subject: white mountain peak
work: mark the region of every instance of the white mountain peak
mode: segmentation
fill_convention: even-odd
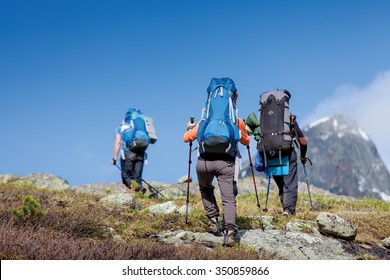
[[[372,141],[368,135],[363,128],[358,125],[353,119],[347,116],[343,115],[335,115],[333,116],[329,116],[321,118],[309,124],[305,129],[306,130],[314,128],[321,125],[327,131],[322,137],[330,136],[325,134],[331,134],[329,133],[336,134],[340,138],[344,137],[345,135],[352,134],[356,135],[367,141]]]

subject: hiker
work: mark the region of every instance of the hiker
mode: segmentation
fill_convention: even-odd
[[[153,143],[158,139],[148,131],[148,125],[145,120],[152,120],[144,116],[140,110],[134,109],[129,109],[122,121],[121,126],[117,127],[115,132],[114,155],[111,163],[115,166],[120,152],[121,175],[123,184],[128,188],[137,192],[145,193],[146,191],[142,184],[142,176],[145,159],[147,158],[147,154],[145,151],[150,143]],[[154,126],[153,128],[152,127],[154,133]]]
[[[287,152],[289,164],[289,168],[288,175],[274,175],[273,177],[278,187],[280,200],[282,204],[283,210],[282,214],[285,216],[295,215],[296,210],[296,206],[298,195],[298,182],[297,153],[295,150],[294,145],[292,145],[289,152]],[[306,153],[307,149],[307,142],[297,122],[295,122],[294,127],[295,132],[300,146],[300,160],[303,165],[305,165],[307,161]]]
[[[286,216],[295,215],[298,193],[297,153],[294,147],[294,143],[298,146],[297,140],[298,140],[300,149],[300,161],[304,166],[308,160],[306,156],[307,148],[307,142],[299,126],[295,116],[290,113],[289,106],[289,101],[291,94],[286,90],[278,90],[264,93],[260,95],[260,108],[259,135],[258,149],[265,167],[264,171],[268,176],[272,176],[278,187],[280,200],[283,208],[281,213]],[[255,168],[261,172],[261,168]]]
[[[220,237],[224,232],[224,246],[231,246],[235,244],[235,239],[238,228],[236,221],[236,196],[238,192],[236,182],[238,174],[237,165],[235,164],[236,158],[239,154],[238,142],[246,146],[250,144],[250,138],[246,131],[244,121],[236,116],[236,107],[237,91],[233,81],[228,78],[213,78],[207,90],[208,96],[201,120],[196,124],[191,121],[187,123],[187,131],[183,137],[184,142],[191,142],[197,139],[199,144],[199,154],[196,166],[196,169],[202,201],[206,214],[209,219],[208,231]],[[223,212],[223,229],[219,217],[220,213],[214,193],[214,187],[212,184],[214,177],[216,177],[221,195]],[[225,138],[221,136],[225,134]]]

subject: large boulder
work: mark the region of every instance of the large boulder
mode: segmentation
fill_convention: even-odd
[[[33,185],[38,188],[56,190],[65,190],[71,187],[68,182],[61,178],[57,176],[51,174],[45,173],[36,173],[32,174],[28,174],[24,176],[17,176],[13,174],[0,175],[0,183],[11,183],[17,185],[23,186],[29,184]]]
[[[11,183],[16,181],[20,178],[16,175],[14,174],[6,174],[4,175],[0,175],[0,184],[2,183],[6,184],[7,183]]]
[[[338,216],[328,212],[321,212],[318,216],[316,220],[319,228],[319,231],[324,234],[332,236],[346,240],[354,240],[357,234],[357,230],[355,226],[350,222],[345,220]]]

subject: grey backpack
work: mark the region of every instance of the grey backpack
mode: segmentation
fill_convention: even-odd
[[[257,147],[264,157],[265,161],[269,158],[277,158],[281,159],[292,146],[293,142],[290,132],[291,123],[290,122],[290,115],[289,102],[291,95],[287,90],[278,90],[274,91],[268,91],[261,94],[260,99],[259,119],[260,125],[260,139]]]

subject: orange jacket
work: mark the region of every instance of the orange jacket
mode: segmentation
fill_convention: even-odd
[[[243,120],[239,118],[237,118],[238,123],[238,127],[241,133],[240,143],[246,146],[249,145],[250,141],[250,138],[245,129],[246,126]],[[184,134],[183,137],[184,142],[186,142],[195,141],[197,137],[197,134],[199,126],[199,121],[193,129],[191,129]]]

